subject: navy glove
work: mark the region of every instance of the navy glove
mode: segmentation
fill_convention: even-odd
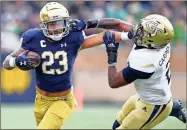
[[[109,31],[106,31],[103,37],[104,42],[106,46],[106,50],[108,55],[108,62],[109,66],[115,66],[117,62],[117,57],[118,53],[119,43],[118,44],[115,40],[115,34]]]
[[[75,20],[73,20],[69,22],[69,26],[72,31],[81,31],[87,28],[87,25],[85,21],[83,20],[73,19]]]
[[[70,20],[69,25],[71,30],[76,31],[81,31],[85,29],[94,28],[96,28],[98,24],[99,21],[97,20],[81,20],[75,19],[71,21]]]
[[[30,57],[27,57],[27,55],[29,52],[29,50],[27,50],[23,52],[17,57],[16,56],[15,63],[16,65],[19,69],[24,70],[29,70],[34,68],[38,66],[38,64],[33,60],[32,59],[34,58]]]

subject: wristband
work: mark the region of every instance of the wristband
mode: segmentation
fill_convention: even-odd
[[[117,52],[111,51],[107,52],[108,54],[108,64],[112,64],[117,62],[117,54],[118,56]]]
[[[108,64],[109,68],[110,67],[116,66],[117,63],[116,62],[114,63]]]
[[[126,41],[124,40],[129,40],[130,39],[128,35],[130,35],[128,33],[130,32],[122,32],[120,38],[122,39],[120,40]]]
[[[9,66],[11,67],[15,67],[16,66],[15,61],[16,57],[12,57],[12,55],[9,60]]]

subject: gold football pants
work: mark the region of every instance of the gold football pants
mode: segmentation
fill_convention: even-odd
[[[120,125],[117,129],[150,129],[152,128],[164,120],[168,117],[172,109],[172,106],[173,104],[171,99],[167,104],[161,105],[155,105],[147,103],[143,101],[136,95],[134,95],[129,98],[122,107],[117,116],[117,121],[118,121]]]
[[[76,103],[73,93],[74,92],[70,92],[68,95],[60,97],[49,97],[39,94],[41,93],[36,92],[35,105],[34,112],[37,125],[37,129],[60,129],[61,127],[68,118],[69,118],[73,111],[75,107]]]

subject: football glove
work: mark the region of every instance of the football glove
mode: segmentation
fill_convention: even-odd
[[[27,57],[27,55],[29,52],[29,50],[25,50],[27,51],[22,52],[19,56],[15,58],[15,64],[19,69],[24,70],[29,70],[34,68],[38,66],[38,62],[37,64],[34,60],[31,60],[34,58],[30,57]]]
[[[108,62],[109,66],[115,66],[117,62],[117,57],[118,53],[119,43],[118,44],[115,40],[115,34],[109,31],[106,31],[103,37],[104,43],[105,43],[106,49],[108,56]]]
[[[69,26],[72,31],[81,31],[87,28],[86,22],[83,20],[73,19],[75,20],[73,20],[69,22]]]
[[[98,21],[99,20],[83,20],[73,19],[75,20],[71,20],[69,23],[69,26],[72,31],[81,31],[85,29],[93,28],[97,27]]]

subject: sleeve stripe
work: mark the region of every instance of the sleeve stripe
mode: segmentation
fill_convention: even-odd
[[[148,73],[140,71],[134,69],[129,66],[127,66],[127,67],[123,69],[123,77],[126,82],[131,83],[137,79],[148,79],[152,76],[154,72],[152,73]]]
[[[82,34],[85,40],[86,37],[85,32],[83,31],[82,30]]]
[[[152,64],[148,64],[150,65],[141,66],[144,68],[150,68],[155,66]]]

